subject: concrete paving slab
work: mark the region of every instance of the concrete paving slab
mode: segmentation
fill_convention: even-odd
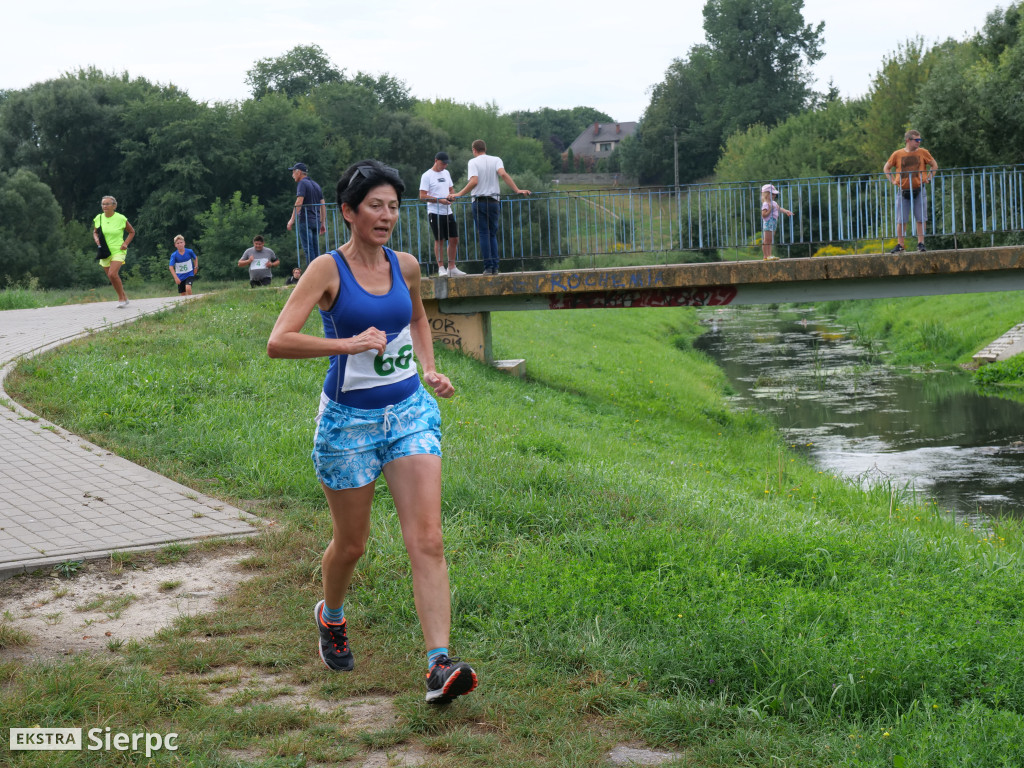
[[[67,561],[102,558],[114,551],[136,551],[212,538],[247,536],[259,532],[260,518],[140,467],[54,425],[13,402],[3,388],[3,381],[20,358],[29,357],[90,333],[95,333],[171,307],[186,299],[172,298],[132,300],[124,309],[111,302],[0,312],[0,436],[6,460],[0,462],[0,579]]]
[[[972,357],[974,361],[980,365],[1006,360],[1019,354],[1024,354],[1024,322],[1012,328]]]

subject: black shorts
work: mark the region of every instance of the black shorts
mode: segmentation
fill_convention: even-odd
[[[250,282],[251,287],[256,287],[267,286],[271,285],[272,277],[263,277],[265,278],[251,279]]]
[[[191,286],[194,280],[194,276],[190,276],[180,281],[177,286],[179,294],[186,294],[186,286]]]
[[[432,213],[428,215],[428,222],[435,240],[440,241],[458,238],[457,223],[453,214],[443,215]]]

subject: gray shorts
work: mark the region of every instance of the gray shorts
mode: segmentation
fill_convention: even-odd
[[[918,222],[923,222],[927,221],[927,209],[926,200],[927,196],[923,187],[913,191],[913,199],[904,195],[910,195],[910,190],[897,192],[897,213],[898,221],[905,224],[909,222],[911,209],[913,208],[914,220]]]

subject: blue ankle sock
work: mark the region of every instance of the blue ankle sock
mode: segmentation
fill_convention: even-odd
[[[448,656],[448,651],[447,647],[439,647],[428,651],[428,670],[432,668],[437,658],[443,655]]]
[[[343,605],[336,609],[329,608],[325,602],[322,612],[322,618],[324,622],[334,624],[339,624],[343,622],[344,618],[344,605]]]

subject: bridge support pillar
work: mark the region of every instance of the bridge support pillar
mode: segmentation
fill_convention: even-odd
[[[494,364],[491,343],[491,329],[490,312],[479,312],[468,314],[449,314],[439,311],[439,302],[434,299],[424,299],[423,304],[429,320],[433,340],[447,347],[461,352],[488,364]]]

